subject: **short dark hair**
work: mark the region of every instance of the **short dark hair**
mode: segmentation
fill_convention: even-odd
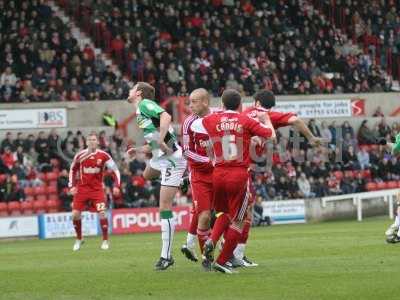
[[[271,91],[264,89],[256,92],[253,97],[255,101],[259,101],[262,107],[267,109],[271,108],[275,106],[275,98],[274,94]]]
[[[151,85],[149,83],[143,82],[137,82],[136,87],[137,85],[137,91],[141,91],[142,93],[142,98],[145,99],[154,100],[155,98],[155,88]]]
[[[98,138],[98,133],[95,131],[90,131],[90,132],[87,136],[87,137],[92,136],[96,136],[94,137]]]
[[[225,108],[229,110],[237,110],[239,107],[241,103],[241,96],[239,92],[233,89],[227,89],[223,92],[222,97],[222,102]]]

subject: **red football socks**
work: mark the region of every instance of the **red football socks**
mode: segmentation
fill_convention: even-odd
[[[225,235],[225,240],[224,245],[220,254],[217,259],[217,263],[221,265],[225,264],[233,255],[233,252],[236,247],[241,236],[241,234],[240,230],[231,226],[230,226],[227,231]]]
[[[224,232],[229,226],[230,222],[230,219],[228,215],[224,213],[220,215],[219,215],[216,220],[213,227],[211,234],[211,239],[213,242],[214,246],[216,245],[221,236]]]
[[[197,235],[199,243],[201,253],[203,253],[203,251],[204,245],[207,240],[208,239],[210,234],[210,230],[208,229],[205,230],[201,229],[197,229]]]
[[[238,242],[238,243],[242,244],[246,244],[249,236],[249,233],[251,225],[251,221],[246,219],[243,227],[241,236]]]
[[[77,220],[73,220],[73,224],[76,234],[76,238],[79,240],[83,239],[82,238],[82,223],[81,219]]]
[[[108,219],[106,218],[102,218],[101,217],[100,222],[103,238],[103,240],[108,240]]]

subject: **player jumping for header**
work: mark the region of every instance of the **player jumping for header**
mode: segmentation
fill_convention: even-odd
[[[171,116],[161,107],[154,101],[155,97],[155,88],[146,82],[138,82],[129,92],[128,102],[134,104],[136,108],[136,120],[138,125],[143,131],[144,138],[147,144],[142,146],[129,149],[128,153],[140,152],[145,153],[151,153],[152,157],[143,174],[143,177],[148,180],[155,179],[161,176],[160,200],[159,205],[161,220],[161,231],[162,245],[161,256],[155,266],[155,270],[164,270],[175,263],[171,254],[175,226],[173,217],[172,208],[173,200],[179,189],[183,175],[186,169],[186,161],[183,157],[181,148],[178,144],[177,139],[171,124]]]

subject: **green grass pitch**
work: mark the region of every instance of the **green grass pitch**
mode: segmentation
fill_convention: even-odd
[[[153,271],[153,265],[159,256],[160,244],[159,234],[147,234],[116,236],[111,236],[111,248],[107,253],[100,250],[100,238],[88,238],[80,252],[72,252],[73,239],[47,240],[4,241],[0,243],[0,299],[22,299],[26,300],[41,299],[207,299],[294,299],[298,300],[323,299],[343,299],[347,300],[362,299],[399,299],[400,259],[400,244],[385,244],[383,234],[390,222],[387,218],[374,218],[359,222],[353,221],[298,225],[284,225],[252,229],[247,255],[261,265],[253,269],[241,269],[239,274],[229,275],[202,271],[199,264],[188,261],[180,254],[179,247],[185,239],[185,233],[176,234],[174,246],[175,267],[163,272]]]

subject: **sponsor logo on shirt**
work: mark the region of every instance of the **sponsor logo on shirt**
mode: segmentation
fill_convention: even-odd
[[[101,170],[100,168],[96,167],[84,167],[83,170],[84,173],[87,174],[96,174],[100,172]]]

